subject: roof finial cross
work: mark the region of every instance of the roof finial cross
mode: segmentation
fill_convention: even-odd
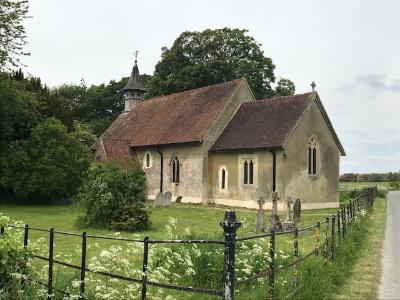
[[[136,50],[134,53],[135,57],[135,63],[137,63],[137,59],[139,51]]]
[[[316,91],[315,90],[316,85],[314,81],[313,80],[311,84],[312,90],[312,91]]]

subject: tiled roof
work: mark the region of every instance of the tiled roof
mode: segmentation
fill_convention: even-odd
[[[133,107],[130,112],[122,113],[104,133],[101,137],[104,144],[107,157],[118,160],[120,156],[124,156],[129,154],[129,149],[117,150],[118,147],[125,147],[125,143],[128,143],[133,147],[193,142],[200,142],[214,121],[237,90],[244,79],[240,79],[215,85],[160,97],[144,101]],[[115,141],[120,141],[107,149],[106,143],[110,145]],[[92,148],[96,148],[95,144]]]
[[[129,143],[130,142],[126,141],[107,139],[102,139],[103,144],[104,146],[104,150],[107,156],[107,158],[116,161],[124,161],[128,159],[132,158],[132,154],[130,152],[129,147]]]
[[[315,97],[316,93],[312,92],[291,96],[274,98],[244,103],[240,107],[238,111],[227,126],[212,148],[213,151],[240,149],[271,148],[282,148],[290,136],[308,106]]]

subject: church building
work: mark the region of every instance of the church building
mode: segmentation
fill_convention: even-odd
[[[265,208],[271,208],[272,191],[277,191],[279,199],[278,207],[283,210],[285,199],[301,199],[302,209],[332,208],[339,207],[339,168],[340,156],[344,156],[345,152],[336,134],[317,92],[313,91],[307,93],[284,97],[256,100],[246,80],[242,79],[150,99],[144,100],[145,90],[136,61],[131,75],[124,89],[125,109],[92,147],[96,161],[112,160],[122,164],[133,159],[138,159],[147,177],[147,191],[150,199],[154,199],[158,193],[171,192],[173,201],[180,197],[182,202],[225,205],[238,207],[257,208],[257,200],[262,196],[266,201]]]

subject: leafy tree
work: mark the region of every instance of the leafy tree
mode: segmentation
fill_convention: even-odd
[[[275,88],[275,90],[277,95],[282,96],[287,96],[294,95],[295,91],[295,86],[293,82],[288,79],[282,78],[277,82],[276,90]]]
[[[25,29],[23,25],[23,21],[28,18],[28,1],[24,0],[0,0],[0,71],[8,70],[21,64],[20,57],[29,54],[23,51],[23,48],[26,43]]]
[[[57,120],[53,118],[49,118],[35,127],[32,131],[30,137],[25,140],[15,141],[9,144],[7,153],[2,157],[1,164],[1,172],[0,185],[13,191],[18,198],[34,198],[38,201],[45,202],[49,200],[66,198],[72,196],[76,193],[82,182],[83,174],[89,166],[90,162],[90,154],[88,149],[71,135],[67,133],[67,129]]]
[[[147,229],[150,224],[149,213],[146,207],[146,179],[142,171],[138,168],[123,170],[110,162],[103,164],[94,164],[90,169],[86,180],[79,194],[79,200],[85,206],[86,214],[78,219],[78,224],[82,226],[90,226],[115,229],[115,230],[138,231]]]
[[[72,134],[76,139],[85,145],[89,147],[93,145],[97,139],[96,135],[93,132],[91,126],[87,123],[83,123],[78,121],[74,121],[74,130]]]
[[[169,94],[182,91],[219,83],[245,77],[248,81],[255,95],[258,99],[276,95],[271,85],[275,80],[274,71],[275,67],[270,58],[266,57],[255,39],[247,34],[247,30],[224,28],[213,30],[208,29],[202,32],[184,32],[176,39],[171,48],[162,47],[162,58],[156,65],[154,74],[149,84],[147,97]]]
[[[24,139],[30,135],[31,129],[37,125],[41,121],[42,117],[40,113],[40,98],[34,93],[27,91],[24,83],[22,82],[10,79],[9,75],[4,73],[0,73],[0,143],[8,143],[15,140]]]

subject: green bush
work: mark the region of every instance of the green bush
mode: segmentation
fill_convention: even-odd
[[[94,164],[89,170],[87,178],[78,196],[79,201],[85,206],[86,214],[78,219],[78,224],[82,226],[89,226],[114,229],[114,230],[135,231],[145,230],[150,226],[149,213],[146,207],[147,196],[146,195],[146,179],[143,172],[135,168],[128,170],[123,170],[110,162],[105,164]]]
[[[90,164],[90,151],[71,134],[67,133],[66,127],[61,124],[61,122],[53,118],[49,118],[34,128],[30,136],[26,140],[16,141],[9,144],[6,155],[2,157],[1,164],[1,172],[0,185],[14,192],[18,198],[33,199],[44,199],[48,201],[55,199],[64,199],[72,196],[76,194],[82,182],[84,172],[86,171]]]
[[[4,233],[0,235],[0,299],[23,299],[22,295],[27,283],[25,280],[30,272],[29,269],[29,263],[33,256],[32,250],[23,247],[21,236],[21,232],[18,232],[14,229],[9,230],[6,228]],[[5,227],[9,222],[9,218],[0,214],[0,225]]]

